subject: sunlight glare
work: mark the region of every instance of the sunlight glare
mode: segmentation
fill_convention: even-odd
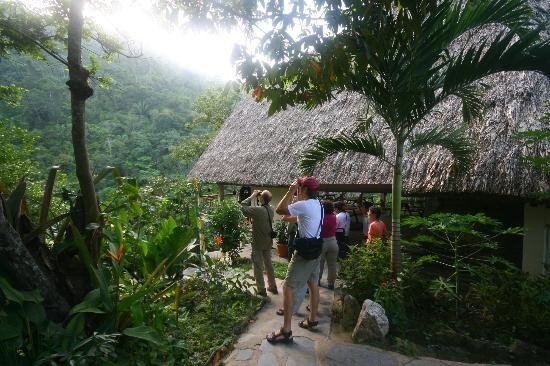
[[[158,57],[189,70],[208,76],[228,80],[235,78],[235,72],[230,60],[234,43],[238,41],[239,36],[234,33],[218,34],[208,33],[186,32],[176,29],[170,30],[153,17],[149,2],[123,1],[117,11],[108,13],[93,11],[88,12],[107,32],[115,32],[142,45],[145,56]]]
[[[231,55],[234,44],[242,41],[244,37],[236,32],[228,32],[221,34],[202,32],[185,32],[179,29],[170,29],[155,17],[150,0],[119,0],[115,9],[97,9],[87,6],[85,16],[90,18],[107,33],[119,38],[121,37],[142,50],[144,57],[153,57],[203,75],[224,80],[230,80],[235,78],[235,69],[231,63]],[[44,8],[46,2],[42,0],[19,0],[31,9],[39,10]]]

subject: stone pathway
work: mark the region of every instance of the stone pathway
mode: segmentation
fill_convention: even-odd
[[[309,301],[307,297],[302,304],[298,313],[293,316],[292,327],[294,342],[289,344],[270,344],[265,338],[267,334],[282,327],[283,318],[276,314],[276,310],[282,306],[282,281],[278,280],[279,295],[270,295],[270,301],[257,313],[257,318],[239,338],[232,352],[226,356],[223,364],[229,366],[290,366],[299,365],[308,366],[365,365],[388,366],[439,366],[482,365],[439,360],[425,357],[413,358],[367,345],[353,344],[349,333],[340,331],[338,326],[332,327],[330,316],[334,292],[322,286],[320,290],[320,301],[318,318],[319,326],[313,331],[300,328],[297,323],[306,318],[307,314],[305,308]],[[272,259],[279,260],[275,252]]]

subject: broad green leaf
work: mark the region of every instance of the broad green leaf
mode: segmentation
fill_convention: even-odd
[[[11,324],[1,323],[0,324],[1,331],[0,334],[0,342],[15,338],[19,338],[22,337],[22,328]]]
[[[4,277],[0,277],[0,290],[3,292],[6,299],[17,303],[21,304],[25,301],[29,302],[38,303],[43,300],[38,291],[39,290],[27,291],[21,291],[14,288]]]
[[[121,333],[130,337],[142,339],[155,344],[156,345],[160,346],[164,344],[164,340],[160,336],[157,331],[153,328],[148,326],[144,325],[132,328],[127,328]]]
[[[47,321],[46,313],[42,305],[37,303],[29,302],[24,302],[22,306],[22,310],[21,312],[25,319],[30,321],[35,324],[40,325]]]
[[[101,309],[102,301],[99,289],[94,289],[88,293],[83,301],[72,308],[69,315],[73,315],[79,313],[105,313],[105,311]]]
[[[72,317],[64,331],[62,345],[66,348],[78,337],[83,334],[85,325],[85,318],[84,314],[77,314]]]
[[[107,311],[112,311],[114,307],[113,299],[109,290],[109,286],[108,279],[109,275],[107,269],[103,267],[97,268],[99,269],[91,268],[96,278],[99,285],[100,294],[101,300],[103,305]]]
[[[13,227],[17,227],[16,222],[19,218],[20,210],[21,206],[21,202],[25,194],[26,186],[25,178],[22,178],[19,182],[15,190],[11,194],[8,198],[6,202],[6,209],[5,209],[7,216],[8,220],[12,225]]]

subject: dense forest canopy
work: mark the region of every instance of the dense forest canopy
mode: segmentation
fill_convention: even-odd
[[[125,175],[134,177],[143,182],[149,181],[153,176],[183,177],[194,160],[208,141],[212,131],[220,125],[220,116],[214,115],[222,111],[229,112],[238,95],[234,93],[228,98],[222,98],[227,106],[221,109],[219,104],[214,109],[208,106],[209,101],[213,100],[220,104],[220,97],[225,95],[221,82],[209,80],[181,69],[163,64],[149,57],[129,58],[118,56],[111,63],[101,63],[100,73],[112,79],[107,87],[94,86],[95,91],[87,106],[88,133],[87,139],[92,169],[97,173],[107,166],[118,166]],[[0,116],[9,118],[16,126],[25,128],[39,137],[33,158],[38,162],[43,170],[52,165],[60,165],[64,171],[72,172],[74,164],[70,135],[70,119],[69,96],[65,82],[69,75],[64,66],[54,61],[39,61],[30,57],[11,54],[0,62],[0,85],[15,84],[27,90],[18,107],[14,108],[5,104],[0,104]],[[183,142],[200,142],[185,154],[181,154]],[[177,146],[179,153],[170,154]]]

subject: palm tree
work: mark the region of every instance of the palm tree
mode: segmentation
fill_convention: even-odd
[[[392,196],[392,219],[391,270],[396,274],[401,271],[400,222],[403,161],[405,154],[428,145],[442,147],[452,153],[457,171],[468,169],[472,149],[461,127],[453,128],[437,125],[427,130],[418,127],[438,105],[453,95],[462,101],[462,114],[465,122],[482,117],[482,87],[474,82],[488,75],[501,71],[532,70],[550,74],[550,49],[548,41],[541,40],[539,34],[545,26],[534,21],[532,9],[523,0],[429,0],[403,1],[368,0],[347,2],[345,7],[330,1],[325,2],[326,21],[332,34],[311,34],[296,43],[268,41],[280,48],[286,43],[294,47],[278,51],[281,56],[274,65],[259,67],[250,60],[240,63],[243,70],[255,68],[246,79],[258,100],[267,97],[272,102],[270,113],[300,103],[312,108],[332,98],[335,90],[351,90],[362,94],[369,100],[369,107],[391,131],[396,149],[386,154],[382,143],[369,129],[373,115],[369,114],[361,119],[355,132],[330,138],[319,138],[302,158],[301,165],[305,173],[312,173],[316,165],[332,154],[340,152],[357,152],[373,155],[393,165]],[[275,31],[273,38],[278,34],[280,39],[282,31]]]

